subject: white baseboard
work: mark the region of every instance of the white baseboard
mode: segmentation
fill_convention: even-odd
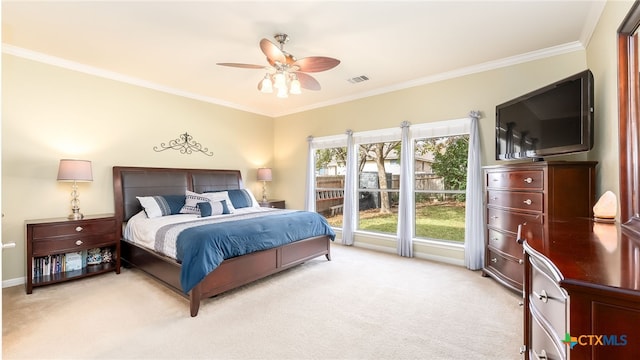
[[[16,286],[25,284],[26,280],[25,276],[20,278],[17,278],[6,280],[2,282],[2,288],[4,288]]]
[[[414,257],[422,259],[455,265],[460,266],[464,266],[464,260],[457,259],[453,259],[453,258],[429,254],[414,252]],[[353,247],[359,247],[381,252],[396,254],[396,249],[388,247],[370,244],[362,242],[355,242]]]

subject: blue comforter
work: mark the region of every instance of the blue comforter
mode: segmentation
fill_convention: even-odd
[[[281,213],[250,219],[243,219],[231,222],[205,224],[183,230],[178,236],[176,241],[177,259],[182,263],[181,278],[181,285],[184,292],[188,292],[226,259],[276,247],[310,237],[326,235],[335,240],[335,234],[324,217],[314,212],[298,211]]]

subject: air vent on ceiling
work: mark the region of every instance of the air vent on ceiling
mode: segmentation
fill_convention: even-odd
[[[348,82],[353,83],[353,84],[358,83],[369,80],[369,79],[367,76],[363,75],[355,77],[354,77],[347,80]]]

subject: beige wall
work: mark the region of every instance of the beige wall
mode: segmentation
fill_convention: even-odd
[[[605,11],[586,51],[580,51],[462,77],[274,119],[162,93],[10,56],[3,55],[2,84],[2,213],[2,242],[17,242],[17,248],[3,252],[2,280],[24,277],[24,219],[65,216],[69,211],[69,184],[55,182],[58,159],[67,157],[93,160],[94,182],[80,185],[81,209],[85,214],[113,212],[111,169],[112,165],[126,165],[240,169],[254,194],[260,195],[260,185],[254,181],[256,168],[265,165],[274,167],[274,182],[270,184],[270,197],[285,199],[288,207],[302,209],[304,202],[304,186],[308,135],[321,136],[344,133],[347,128],[356,131],[395,127],[405,120],[414,124],[465,117],[470,110],[481,110],[484,115],[480,127],[484,166],[494,164],[494,111],[497,104],[590,67],[596,80],[596,146],[590,153],[557,159],[598,160],[598,194],[610,189],[618,190],[616,43],[616,30],[633,1],[607,2]],[[200,154],[183,155],[173,151],[157,153],[151,149],[186,132],[214,152],[213,158]],[[434,258],[462,260],[462,250],[426,243],[416,244],[416,252]],[[395,243],[388,239],[359,234],[355,243],[389,249],[395,248]]]
[[[595,133],[595,143],[594,148],[589,155],[591,159],[599,161],[598,172],[598,195],[610,190],[619,195],[619,177],[618,134],[617,61],[617,30],[634,1],[609,1],[602,15],[596,31],[592,37],[587,50],[588,67],[592,70],[596,82],[595,107],[596,112]]]
[[[203,168],[240,169],[249,188],[258,196],[262,188],[255,180],[257,167],[273,164],[273,119],[109,80],[4,54],[2,74],[2,229],[2,242],[16,242],[17,248],[3,252],[3,280],[24,277],[24,220],[65,216],[70,212],[70,183],[57,183],[56,178],[59,158],[87,159],[92,161],[94,182],[79,184],[81,211],[86,214],[112,213],[114,209],[111,167],[116,165]],[[177,138],[186,131],[197,141],[214,153],[213,158],[200,153],[182,154],[173,150],[154,152],[153,147]]]

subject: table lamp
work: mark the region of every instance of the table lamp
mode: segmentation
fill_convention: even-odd
[[[263,189],[262,202],[267,202],[266,187],[266,182],[268,181],[272,181],[272,172],[271,168],[259,168],[257,172],[257,180],[262,181],[263,183]]]
[[[80,212],[79,205],[79,197],[77,183],[78,181],[85,182],[92,181],[92,169],[91,162],[87,160],[83,160],[61,159],[60,161],[57,179],[59,181],[73,181],[71,196],[71,208],[72,212],[68,217],[69,219],[76,220],[82,219],[84,215]]]

